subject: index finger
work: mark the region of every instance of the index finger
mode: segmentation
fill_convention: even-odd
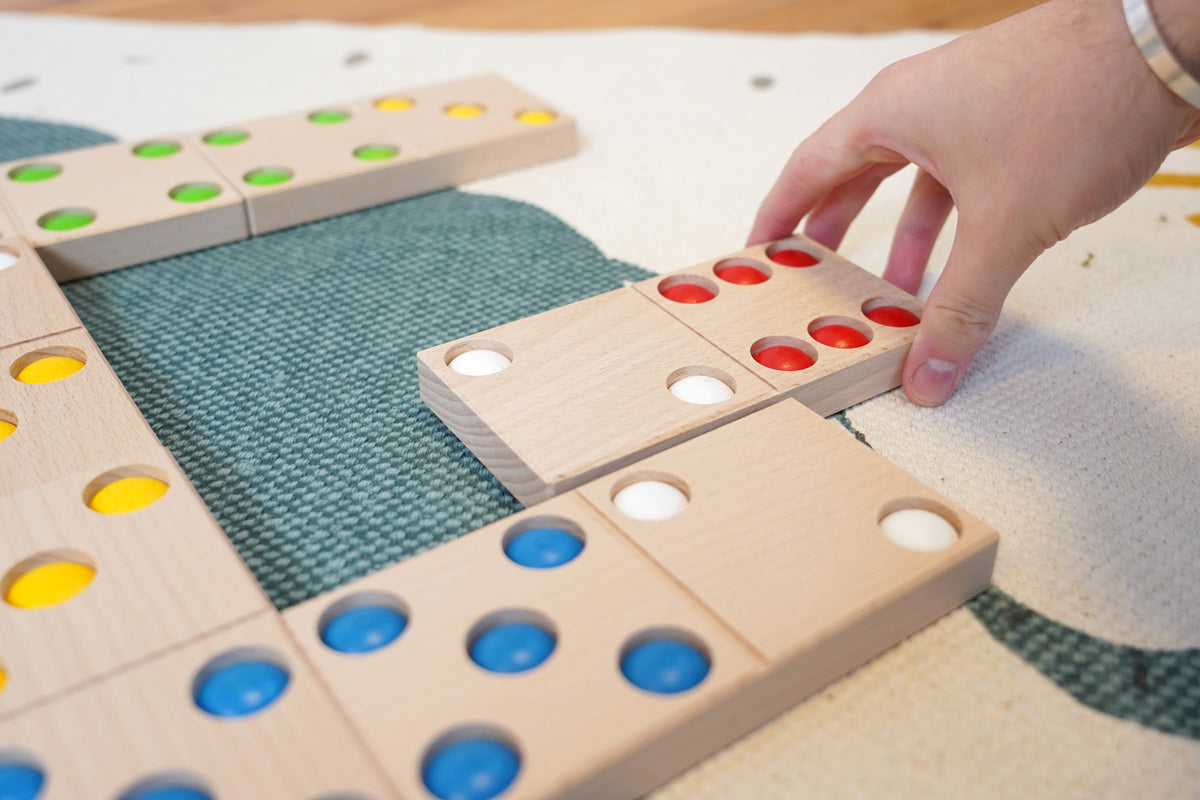
[[[893,153],[884,158],[854,140],[858,138],[846,130],[845,109],[824,124],[795,149],[758,210],[747,244],[752,245],[790,235],[804,216],[831,190],[863,173],[875,163],[883,161],[904,163],[908,160]]]

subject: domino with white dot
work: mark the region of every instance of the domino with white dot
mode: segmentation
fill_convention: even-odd
[[[918,300],[809,240],[795,237],[756,247],[421,351],[417,355],[422,399],[519,500],[528,505],[782,399],[795,398],[822,414],[831,414],[900,385],[900,371],[922,309]]]

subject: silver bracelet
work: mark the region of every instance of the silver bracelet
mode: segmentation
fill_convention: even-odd
[[[1200,108],[1200,82],[1187,73],[1167,47],[1163,40],[1146,0],[1123,0],[1124,15],[1135,43],[1149,67],[1164,84],[1175,94],[1193,107]]]

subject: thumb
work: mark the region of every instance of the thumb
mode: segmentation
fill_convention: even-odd
[[[946,266],[926,301],[920,325],[904,365],[902,376],[905,393],[912,403],[922,406],[939,406],[946,402],[956,389],[967,368],[995,328],[1004,302],[1014,283],[1033,260],[1033,255],[1011,251],[1011,241],[984,244],[985,238],[974,235],[960,223]]]

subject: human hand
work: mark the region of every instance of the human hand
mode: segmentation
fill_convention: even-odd
[[[881,182],[911,161],[919,170],[894,236],[884,278],[911,293],[917,290],[935,241],[953,208],[959,210],[953,245],[945,267],[927,299],[921,323],[903,369],[903,386],[911,402],[932,407],[946,402],[995,326],[1003,303],[1016,280],[1041,253],[1079,227],[1108,214],[1145,184],[1170,151],[1200,137],[1200,111],[1182,102],[1151,72],[1134,45],[1118,0],[1055,0],[883,69],[852,102],[798,146],[760,208],[748,240],[751,245],[789,235],[807,213],[805,234],[833,249]],[[1172,7],[1172,21],[1200,34],[1200,8],[1191,0],[1157,0]]]

